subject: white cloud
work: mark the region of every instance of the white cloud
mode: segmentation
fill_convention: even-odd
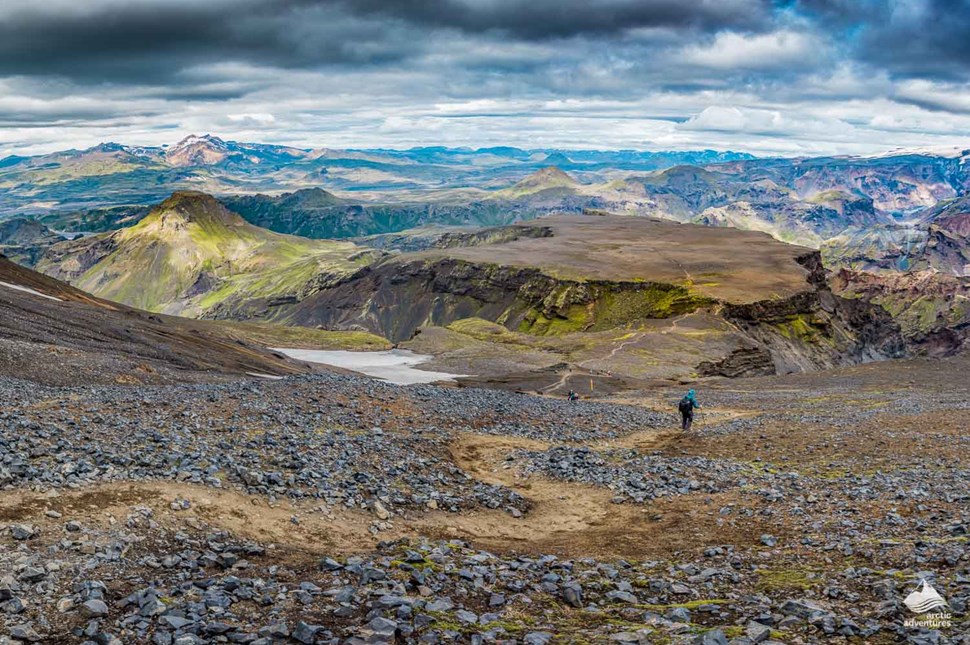
[[[692,45],[683,50],[682,56],[685,61],[702,67],[725,70],[772,70],[809,67],[814,66],[824,54],[826,47],[817,37],[804,33],[785,30],[770,33],[746,35],[733,32],[719,32],[711,42],[704,45]]]
[[[895,90],[894,96],[897,100],[901,100],[937,110],[962,113],[970,113],[970,85],[962,84],[942,83],[921,79],[911,79],[898,84]]]
[[[275,122],[276,120],[273,114],[267,113],[241,113],[239,114],[228,114],[227,116],[230,121],[237,123],[243,123],[267,125]]]
[[[678,127],[685,130],[731,132],[794,137],[821,136],[830,137],[852,133],[854,127],[840,119],[823,118],[775,110],[755,109],[730,106],[712,106],[706,108]]]

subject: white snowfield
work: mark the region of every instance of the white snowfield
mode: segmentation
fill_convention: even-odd
[[[270,380],[283,380],[284,376],[266,374],[257,372],[246,372],[246,375],[251,376],[256,378],[260,378]]]
[[[27,293],[55,301],[63,301],[59,298],[48,295],[27,287],[10,283],[4,281],[0,281],[0,286],[6,287],[12,289]]]
[[[406,350],[395,350],[364,352],[311,350],[280,348],[273,349],[297,360],[343,368],[399,385],[404,385],[448,381],[465,375],[423,370],[413,367],[431,360],[432,356],[422,355]]]

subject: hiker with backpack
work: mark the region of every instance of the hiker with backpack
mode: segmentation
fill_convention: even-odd
[[[680,401],[678,406],[682,419],[682,431],[690,431],[694,416],[694,410],[701,407],[696,398],[695,390],[691,389]]]

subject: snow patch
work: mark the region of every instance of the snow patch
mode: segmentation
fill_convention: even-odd
[[[27,287],[6,282],[0,280],[0,285],[5,287],[23,292],[42,297],[51,300],[60,302],[63,301],[59,298],[45,294]]]
[[[277,375],[273,375],[256,372],[246,372],[246,375],[257,378],[260,378],[270,380],[283,380],[285,377]]]
[[[308,350],[301,349],[272,348],[294,359],[343,368],[399,385],[403,385],[449,381],[465,375],[431,371],[418,369],[413,367],[431,360],[431,356],[418,354],[407,350],[394,350],[367,352]]]

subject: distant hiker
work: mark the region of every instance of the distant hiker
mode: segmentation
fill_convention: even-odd
[[[701,407],[696,398],[695,390],[691,389],[680,401],[678,406],[682,419],[682,430],[687,431],[691,430],[694,414],[694,410]]]
[[[570,390],[567,395],[567,400],[572,401],[578,400],[579,398],[578,394],[574,391]]]

